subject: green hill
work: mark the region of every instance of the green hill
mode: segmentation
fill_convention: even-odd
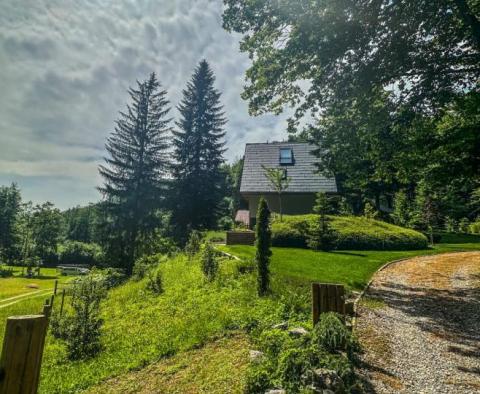
[[[415,250],[427,248],[428,244],[427,238],[422,234],[414,230],[404,228],[381,221],[354,216],[329,216],[331,226],[337,232],[336,248],[344,250]],[[316,219],[316,215],[312,215],[284,216],[282,222],[277,217],[272,224],[272,244],[276,246],[306,247],[308,233],[311,223]]]

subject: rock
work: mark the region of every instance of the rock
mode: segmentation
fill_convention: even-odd
[[[286,391],[283,389],[271,389],[273,390],[269,390],[264,393],[266,394],[286,394]]]
[[[256,350],[250,350],[249,357],[250,355],[250,361],[256,363],[260,362],[262,361],[264,357],[264,353],[260,351]]]
[[[344,385],[343,381],[336,371],[323,368],[319,368],[317,369],[308,371],[303,377],[302,375],[302,381],[310,385],[313,392],[326,394],[330,392],[342,392],[344,389]]]
[[[272,326],[272,329],[286,330],[288,327],[288,322],[281,322],[283,323],[279,323]]]
[[[353,316],[354,314],[354,301],[352,300],[350,300],[345,303],[345,313],[350,316]]]
[[[297,327],[289,330],[289,334],[292,336],[296,337],[300,337],[304,336],[308,334],[308,332],[305,328],[301,327]]]

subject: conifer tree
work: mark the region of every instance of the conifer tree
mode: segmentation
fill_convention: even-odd
[[[104,208],[107,216],[103,231],[107,235],[104,241],[108,254],[126,268],[127,273],[131,274],[140,242],[151,236],[158,222],[158,210],[166,193],[166,175],[170,165],[168,153],[167,135],[170,131],[168,114],[170,110],[166,91],[162,89],[154,73],[152,73],[147,81],[137,83],[136,88],[131,88],[129,92],[132,102],[127,107],[126,112],[121,112],[114,131],[107,140],[106,147],[109,157],[105,159],[106,164],[100,166],[99,170],[104,180],[104,185],[98,189],[104,194],[105,200]]]
[[[172,199],[172,222],[176,228],[177,237],[183,242],[189,230],[211,228],[216,224],[221,198],[222,175],[220,166],[223,162],[224,144],[223,139],[225,135],[224,126],[226,122],[220,101],[220,92],[214,88],[215,77],[207,62],[203,59],[195,70],[191,79],[183,91],[183,98],[178,108],[181,120],[176,123],[177,129],[174,133],[174,158],[173,173],[174,179]]]
[[[325,192],[318,192],[314,208],[314,212],[318,215],[316,221],[314,222],[309,230],[308,238],[307,242],[309,247],[315,250],[321,250],[326,251],[330,250],[334,247],[336,235],[334,231],[330,226],[327,214],[331,213],[331,207],[330,202]]]
[[[268,292],[270,280],[269,264],[270,260],[271,252],[270,248],[271,244],[270,216],[270,212],[265,199],[262,197],[259,202],[257,213],[256,234],[256,249],[255,260],[257,264],[258,274],[258,284],[257,288],[259,296],[263,296]]]

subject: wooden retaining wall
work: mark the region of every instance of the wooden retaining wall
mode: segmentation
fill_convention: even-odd
[[[253,247],[255,240],[255,233],[252,231],[227,231],[226,236],[226,244],[229,245],[252,245]]]

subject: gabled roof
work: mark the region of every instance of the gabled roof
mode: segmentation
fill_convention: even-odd
[[[266,193],[275,192],[266,176],[262,165],[271,168],[285,168],[287,171],[287,176],[291,178],[289,186],[285,193],[315,193],[320,191],[327,192],[336,192],[337,190],[335,179],[325,177],[317,173],[315,165],[316,159],[311,153],[314,148],[312,145],[305,143],[285,143],[258,143],[246,144],[242,177],[240,191],[242,193]],[[279,160],[279,156],[280,148],[291,148],[293,152],[294,165],[280,165]]]

